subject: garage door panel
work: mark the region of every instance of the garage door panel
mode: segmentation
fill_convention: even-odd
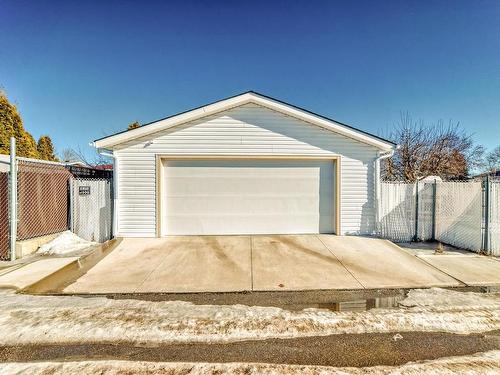
[[[331,160],[281,160],[277,161],[263,160],[235,161],[223,160],[180,160],[164,162],[162,193],[162,234],[167,235],[212,234],[272,234],[333,232],[334,215],[333,196],[333,164]]]
[[[214,218],[212,215],[206,216],[202,216],[198,215],[194,220],[192,216],[177,216],[167,217],[167,227],[173,233],[186,235],[199,234],[224,234],[228,235],[245,234],[267,234],[282,233],[284,226],[291,233],[318,233],[318,226],[314,223],[319,221],[317,215],[303,215],[292,217],[289,215],[257,215],[250,226],[248,222],[252,220],[252,215],[220,215]],[[223,233],[221,233],[221,228],[224,228]]]
[[[226,176],[222,178],[215,176],[206,176],[200,175],[200,168],[192,168],[192,177],[177,177],[171,171],[167,179],[166,185],[171,196],[180,195],[185,195],[206,194],[208,190],[211,195],[222,195],[227,193],[229,187],[239,195],[248,194],[260,194],[267,195],[270,193],[268,184],[272,184],[275,190],[285,195],[290,194],[306,194],[312,192],[317,195],[319,191],[319,171],[312,176],[308,177],[299,177],[302,171],[296,171],[296,176],[278,176],[274,175],[264,176],[255,176],[246,170],[242,170],[240,175]],[[289,185],[292,178],[293,180],[293,185]]]
[[[225,195],[213,196],[205,195],[207,196],[187,197],[177,197],[169,199],[168,211],[170,216],[183,215],[203,215],[208,212],[218,212],[219,215],[226,215],[244,213],[248,215],[257,214],[267,214],[271,215],[277,212],[286,212],[293,215],[308,214],[315,214],[319,217],[319,202],[316,196],[307,197],[303,196],[299,199],[295,196],[284,197],[280,196],[254,196],[250,197],[230,196]]]

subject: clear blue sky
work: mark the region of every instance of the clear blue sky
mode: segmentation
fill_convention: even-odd
[[[26,127],[36,137],[44,133],[51,135],[58,150],[68,147],[86,147],[89,141],[123,129],[134,120],[144,123],[247,90],[255,90],[377,134],[397,121],[402,110],[430,122],[440,119],[460,121],[467,131],[474,133],[477,141],[490,148],[500,144],[500,1],[324,1],[199,1],[9,1],[0,0],[0,84],[21,111]]]

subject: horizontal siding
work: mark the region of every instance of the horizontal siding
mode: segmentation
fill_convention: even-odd
[[[224,112],[121,144],[114,150],[118,160],[118,234],[122,236],[155,236],[156,225],[155,220],[156,205],[155,198],[155,154],[241,154],[254,155],[283,154],[307,156],[341,155],[341,233],[346,234],[366,234],[374,232],[374,162],[377,152],[376,148],[266,108],[251,104],[247,104]]]

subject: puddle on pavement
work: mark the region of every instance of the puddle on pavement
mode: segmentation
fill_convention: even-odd
[[[321,309],[339,312],[360,312],[372,309],[379,308],[387,309],[399,307],[399,303],[406,298],[408,290],[397,290],[393,294],[382,296],[372,296],[368,295],[360,296],[353,294],[352,299],[347,298],[344,296],[342,300],[333,301],[330,303],[307,303],[286,304],[280,305],[277,307],[292,311],[300,311],[306,309]],[[500,286],[485,286],[473,291],[477,293],[500,293]]]
[[[105,297],[112,299],[135,299],[154,302],[167,301],[184,301],[199,305],[234,305],[238,304],[249,306],[276,307],[291,311],[301,311],[307,309],[314,309],[341,312],[360,312],[378,308],[385,309],[398,308],[400,302],[406,298],[409,289],[381,289],[379,290],[333,291],[324,290],[320,291],[274,292],[241,293],[237,292],[215,293],[188,293],[180,294],[176,293],[110,294]],[[457,291],[483,293],[500,292],[500,287],[478,287],[452,288]]]
[[[406,298],[408,290],[400,289],[392,289],[394,290],[354,291],[313,291],[291,292],[286,293],[280,292],[234,293],[200,293],[172,294],[168,293],[126,294],[107,295],[106,298],[117,299],[136,299],[155,302],[164,301],[184,301],[200,305],[230,305],[239,304],[249,306],[276,307],[291,311],[300,311],[306,309],[316,309],[340,312],[359,312],[377,308],[389,309],[399,307],[398,303]]]
[[[306,309],[321,309],[339,312],[358,312],[365,311],[376,308],[397,308],[399,302],[405,299],[405,294],[387,297],[381,297],[346,301],[342,301],[329,303],[307,304],[297,304],[280,306],[281,308],[292,311],[298,311]]]

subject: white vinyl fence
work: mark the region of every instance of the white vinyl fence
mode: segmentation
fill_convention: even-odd
[[[478,252],[482,251],[495,255],[500,255],[500,181],[485,181],[455,182],[439,182],[401,183],[387,182],[381,183],[379,210],[378,231],[380,236],[399,242],[405,242],[415,240],[435,240],[458,247]]]

